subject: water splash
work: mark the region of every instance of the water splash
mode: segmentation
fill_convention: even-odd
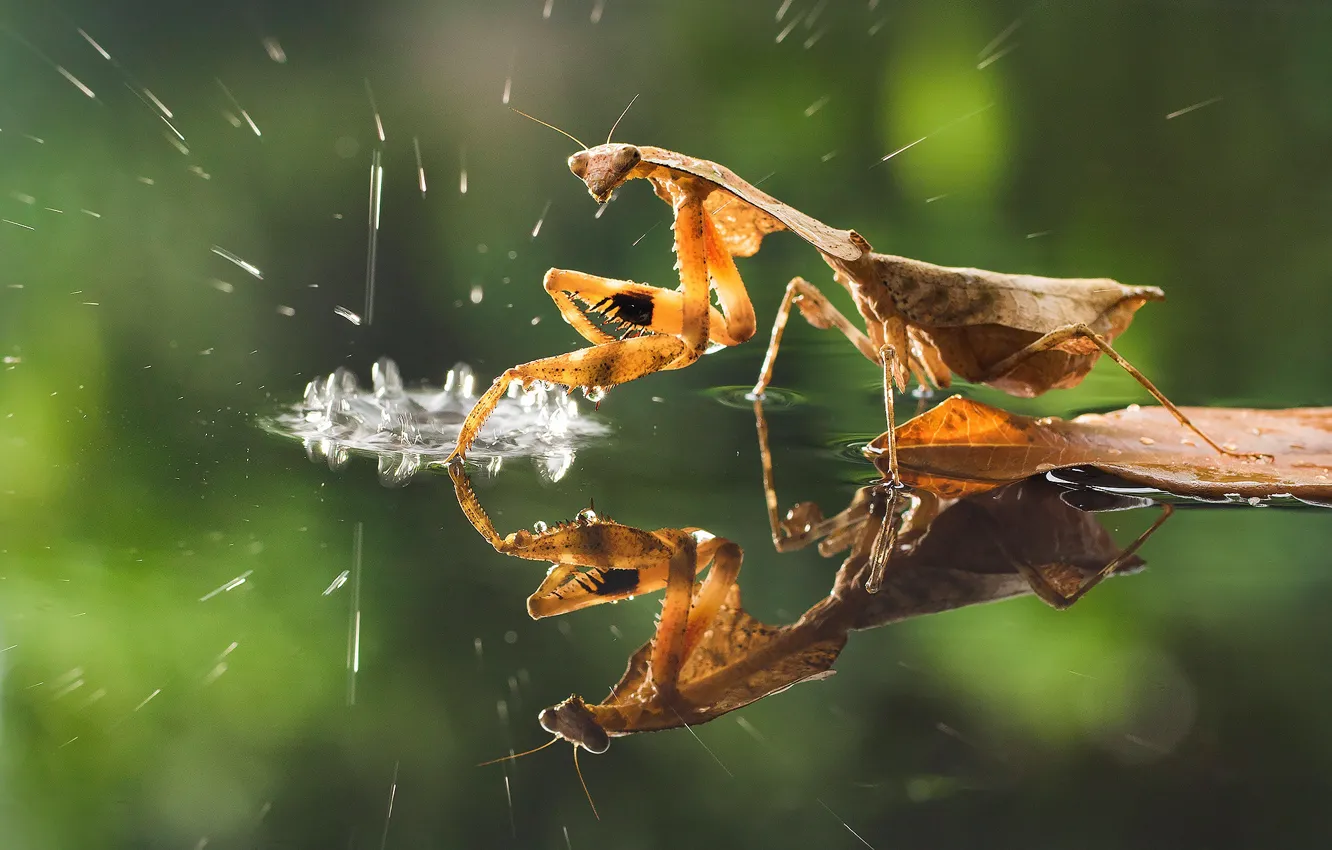
[[[440,468],[455,445],[461,426],[477,397],[477,381],[470,367],[460,363],[449,371],[443,387],[405,388],[396,362],[381,357],[372,368],[372,388],[362,388],[354,372],[343,367],[310,381],[301,400],[260,421],[261,426],[272,433],[301,441],[310,460],[340,471],[354,456],[375,457],[381,484],[388,487],[404,486],[422,469]],[[514,383],[496,408],[468,454],[469,460],[492,463],[507,457],[532,457],[542,477],[557,481],[570,469],[579,442],[608,433],[606,424],[580,412],[576,400],[559,390],[538,382],[529,391]]]

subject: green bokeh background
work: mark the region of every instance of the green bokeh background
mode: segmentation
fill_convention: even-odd
[[[831,2],[751,3],[552,0],[422,3],[2,3],[0,11],[0,549],[0,847],[580,847],[777,846],[1094,847],[1314,845],[1332,835],[1324,801],[1331,790],[1332,521],[1319,510],[1182,511],[1144,550],[1148,571],[1107,584],[1066,614],[1029,598],[918,620],[854,637],[833,680],[804,686],[695,730],[715,758],[685,730],[627,739],[582,764],[603,819],[594,820],[563,748],[482,770],[475,763],[542,742],[534,712],[574,691],[600,697],[652,626],[652,600],[532,623],[521,608],[542,567],[497,556],[465,524],[441,478],[387,491],[364,460],[336,475],[255,427],[255,416],[296,398],[314,375],[392,355],[408,380],[437,382],[460,359],[487,378],[512,364],[576,347],[538,283],[550,265],[669,285],[672,278],[667,208],[633,183],[602,215],[562,164],[573,145],[500,104],[508,78],[513,104],[597,142],[636,93],[617,137],[717,160],[813,215],[859,231],[881,249],[942,263],[1162,285],[1170,300],[1144,309],[1119,348],[1181,404],[1332,404],[1326,321],[1332,313],[1332,8],[1316,2]],[[751,413],[708,390],[753,382],[763,351],[754,343],[616,390],[600,408],[615,434],[584,451],[558,485],[515,461],[480,492],[504,530],[570,516],[588,502],[636,526],[702,525],[746,547],[746,604],[766,622],[787,622],[826,591],[835,565],[811,552],[777,556],[768,543]],[[776,378],[805,402],[771,414],[782,503],[814,498],[832,513],[871,472],[841,449],[883,427],[875,370],[843,342],[794,321]],[[779,234],[742,267],[762,325],[794,273],[826,283],[826,269],[805,245]],[[373,324],[356,327],[333,309],[364,310],[368,168],[377,137],[367,79],[384,122],[384,188]],[[1131,380],[1104,364],[1080,388],[1024,403],[976,392],[1017,410],[1064,414],[1145,400]],[[362,638],[353,706],[346,667],[350,589],[322,592],[352,561],[356,525],[363,527]],[[1103,517],[1120,540],[1131,540],[1152,518],[1138,511]],[[137,94],[145,87],[170,107],[188,154]],[[216,245],[263,269],[258,280],[212,252]],[[1016,23],[996,59],[980,69],[986,44]],[[418,139],[430,190],[419,192],[413,139]],[[270,60],[262,39],[279,42],[288,61]],[[244,585],[199,601],[241,574]]]

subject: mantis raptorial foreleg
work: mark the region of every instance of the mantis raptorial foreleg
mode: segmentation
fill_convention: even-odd
[[[670,290],[645,284],[602,277],[572,270],[550,269],[545,276],[544,286],[566,321],[583,337],[594,344],[604,344],[618,340],[592,322],[576,302],[582,301],[589,312],[604,315],[613,320],[628,333],[635,332],[679,336],[684,334],[683,321],[685,294],[679,290]],[[730,346],[748,339],[742,325],[715,307],[709,307],[709,343]],[[679,368],[691,361],[667,368]],[[752,336],[752,325],[747,331]]]
[[[682,659],[687,660],[713,622],[732,586],[736,583],[743,559],[743,551],[739,545],[723,538],[712,538],[698,544],[698,558],[700,571],[706,560],[711,559],[711,567],[703,583],[693,595],[686,631]]]
[[[538,380],[572,387],[608,388],[666,368],[688,356],[690,352],[685,342],[678,337],[661,335],[650,335],[637,338],[612,342],[526,363],[506,370],[478,400],[462,426],[456,448],[448,460],[464,456],[477,437],[486,419],[504,396],[510,384],[518,380],[526,386]]]
[[[724,334],[720,334],[714,322],[712,329],[713,342],[725,345],[737,345],[749,340],[756,333],[756,316],[745,286],[730,252],[723,242],[716,224],[705,211],[705,249],[708,271],[724,316]]]
[[[1270,461],[1272,456],[1260,453],[1242,453],[1221,446],[1203,432],[1142,373],[1114,349],[1107,340],[1083,322],[1062,327],[1048,333],[992,366],[987,373],[977,380],[981,383],[996,380],[1012,371],[1025,361],[1045,351],[1055,350],[1076,339],[1084,339],[1093,344],[1120,366],[1145,389],[1186,428],[1219,453],[1239,457]]]
[[[733,344],[752,335],[753,313],[737,273],[716,232],[716,226],[704,208],[705,187],[682,187],[676,195],[674,227],[681,285],[677,292],[573,272],[553,270],[546,276],[546,285],[562,314],[585,339],[597,343],[594,347],[532,362],[506,371],[476,403],[463,425],[457,446],[448,460],[463,457],[480,432],[481,425],[498,404],[509,384],[518,379],[527,384],[539,380],[568,386],[606,389],[657,371],[685,367],[706,352],[710,343]],[[633,325],[635,319],[646,319],[644,337],[615,341],[578,311],[574,297],[613,309],[618,318]],[[715,278],[725,316],[710,305],[710,289]],[[713,315],[724,321],[714,329]]]

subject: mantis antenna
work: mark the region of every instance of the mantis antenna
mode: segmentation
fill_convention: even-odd
[[[504,761],[513,760],[542,750],[554,744],[562,738],[556,736],[546,743],[523,752],[506,756],[480,763],[478,767],[487,766]],[[579,744],[573,744],[575,770],[595,817],[600,820],[599,814],[582,773],[578,758]]]
[[[478,767],[491,765],[499,762],[516,759],[536,752],[545,748],[557,742],[560,738],[556,737],[552,737],[552,739],[544,744],[521,753],[513,754],[481,763],[477,765]]]
[[[613,135],[614,131],[630,109],[639,95],[635,94],[628,105],[615,122],[608,134],[606,143],[609,144]]]
[[[579,745],[574,744],[574,761],[576,772],[596,819],[601,820],[598,813],[585,781],[581,773],[581,769],[578,762],[578,755]]]
[[[567,132],[553,125],[532,116],[513,107],[508,107],[513,111],[520,115],[557,132],[571,139],[581,146],[583,150],[588,150],[588,147],[578,139]]]

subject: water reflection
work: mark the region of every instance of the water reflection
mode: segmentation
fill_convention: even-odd
[[[470,522],[499,552],[553,564],[545,580],[527,602],[531,617],[552,616],[663,589],[667,591],[654,636],[631,656],[625,672],[604,701],[593,704],[576,695],[540,713],[539,722],[548,732],[594,752],[605,752],[612,737],[700,724],[800,683],[827,677],[852,632],[975,604],[1033,594],[1056,609],[1070,607],[1105,578],[1142,567],[1136,551],[1172,514],[1169,504],[1131,545],[1118,546],[1093,513],[1141,505],[1102,492],[1077,490],[1038,477],[958,498],[939,497],[925,490],[908,493],[886,481],[858,489],[847,508],[826,519],[815,503],[802,502],[780,517],[762,404],[754,405],[772,540],[778,553],[816,543],[824,557],[848,552],[827,595],[789,625],[771,627],[744,611],[738,579],[743,553],[739,545],[699,528],[636,529],[586,510],[571,522],[500,534],[480,504],[460,461],[449,466],[458,500]]]
[[[722,592],[715,586],[717,565],[698,589],[686,630],[699,633],[696,642],[685,644],[683,659],[671,681],[659,679],[661,645],[670,615],[664,612],[657,634],[630,657],[626,670],[605,701],[590,705],[577,696],[541,713],[540,722],[546,730],[599,753],[608,747],[608,737],[697,725],[804,682],[827,677],[851,633],[977,604],[1033,594],[1054,607],[1068,607],[1105,577],[1138,570],[1144,563],[1134,552],[1160,525],[1167,513],[1128,547],[1119,547],[1093,514],[1071,505],[1062,487],[1036,478],[982,494],[936,504],[934,513],[909,516],[897,537],[897,551],[877,593],[865,589],[875,544],[885,523],[881,487],[859,489],[849,507],[830,521],[821,547],[827,555],[849,549],[829,592],[791,625],[771,626],[754,619],[743,608],[739,583],[732,580],[709,622],[696,625],[693,612],[709,607],[705,600]],[[714,537],[714,550],[734,545]]]

